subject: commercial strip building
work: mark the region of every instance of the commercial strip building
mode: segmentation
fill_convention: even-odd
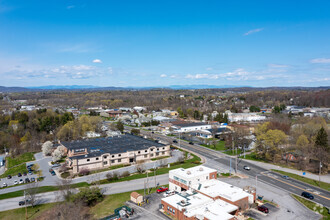
[[[203,166],[192,167],[194,168],[185,169],[181,168],[169,171],[169,189],[179,193],[162,199],[162,211],[180,220],[181,219],[235,219],[235,215],[240,211],[248,209],[250,204],[254,203],[256,196],[255,191],[249,187],[247,191],[218,180],[217,179],[217,171],[213,169]]]
[[[174,132],[180,133],[184,132],[188,132],[200,130],[210,129],[213,127],[209,124],[208,124],[200,122],[191,122],[179,121],[175,121],[170,123],[172,124],[171,128],[175,131]]]
[[[107,168],[111,166],[125,164],[134,164],[138,162],[164,156],[170,156],[170,145],[166,145],[159,143],[137,136],[129,134],[121,135],[112,137],[91,139],[80,140],[69,142],[63,142],[59,143],[66,148],[67,156],[67,166],[73,169],[73,173],[77,173],[84,169],[93,170]]]

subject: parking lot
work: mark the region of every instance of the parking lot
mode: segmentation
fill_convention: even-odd
[[[6,187],[22,185],[22,184],[29,183],[34,180],[35,181],[37,180],[38,176],[32,172],[33,173],[26,173],[24,176],[24,173],[21,173],[21,175],[19,178],[18,175],[13,176],[9,179],[6,177],[0,179],[0,188],[6,188]]]

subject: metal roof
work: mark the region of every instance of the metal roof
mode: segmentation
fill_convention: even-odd
[[[153,146],[156,147],[162,147],[166,145],[141,137],[129,134],[124,135],[114,136],[115,137],[97,138],[80,140],[68,142],[62,142],[62,146],[63,145],[70,150],[78,151],[82,149],[87,149],[88,155],[87,157],[92,157],[99,156],[106,153],[114,154],[123,153],[129,151],[134,151],[147,149]],[[76,156],[72,157],[78,159],[86,157],[84,154],[80,156]]]

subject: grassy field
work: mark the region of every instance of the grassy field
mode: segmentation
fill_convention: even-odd
[[[17,165],[31,161],[35,160],[34,155],[34,153],[30,152],[26,152],[28,153],[25,153],[13,158],[11,157],[6,157],[7,168],[10,168]]]
[[[114,213],[114,209],[124,205],[126,201],[130,200],[130,196],[131,192],[124,192],[126,193],[115,194],[106,196],[104,200],[95,206],[90,209],[90,213],[93,214],[95,219],[97,219],[105,217]],[[137,192],[142,195],[143,195],[144,191],[145,190],[139,190],[135,191]],[[149,193],[153,193],[157,190],[153,187]],[[168,187],[168,184],[164,186]]]
[[[20,190],[18,191],[2,194],[0,194],[0,200],[11,198],[22,196],[24,195],[24,190]],[[55,191],[59,190],[59,187],[55,186],[43,186],[38,188],[38,193],[41,193]],[[80,182],[82,183],[72,184],[72,188],[76,188],[89,186],[91,185],[86,182]]]
[[[216,144],[215,148],[213,144],[214,143],[210,143],[210,145],[202,144],[201,146],[207,147],[207,148],[219,151],[224,151],[225,149],[225,143],[224,141],[220,141]]]
[[[262,162],[267,162],[263,160],[256,157],[256,153],[254,152],[248,154],[247,155],[246,153],[245,158],[243,157],[245,156],[240,156],[240,158],[248,159],[248,160],[252,160]]]
[[[228,155],[237,155],[242,153],[242,150],[241,149],[237,149],[237,152],[236,150],[232,151],[234,150],[229,150],[222,152]]]
[[[44,212],[55,206],[58,203],[51,203],[47,204],[44,204],[33,207],[28,207],[27,210],[28,215],[27,215],[30,220],[36,219]],[[10,210],[2,212],[0,212],[0,219],[5,220],[16,220],[25,219],[25,208],[20,208],[18,209]]]
[[[321,205],[315,203],[311,201],[296,195],[292,195],[295,199],[304,205],[311,210],[320,214],[323,216],[323,219],[330,219],[330,217],[329,210]]]
[[[0,177],[1,178],[7,177],[9,175],[13,176],[18,174],[19,173],[28,172],[26,166],[26,164],[24,163],[22,164],[11,168],[6,170]]]
[[[162,156],[164,157],[153,158],[150,160],[154,161],[163,159],[170,158],[170,156]]]
[[[319,187],[328,191],[330,191],[330,184],[325,182],[320,182],[319,184],[319,181],[304,177],[299,175],[286,172],[278,170],[272,169],[272,171],[277,172],[281,174],[289,176],[291,178],[307,183],[312,185],[315,186]]]

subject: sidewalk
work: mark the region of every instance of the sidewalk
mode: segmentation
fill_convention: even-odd
[[[245,161],[251,163],[269,170],[272,169],[280,170],[286,172],[295,174],[318,181],[319,179],[319,175],[313,174],[305,171],[301,171],[293,169],[281,167],[276,165],[266,163],[257,161],[242,159]],[[330,183],[330,175],[328,174],[324,175],[321,175],[321,178],[320,178],[322,182]],[[303,175],[303,173],[304,172],[307,174]]]

